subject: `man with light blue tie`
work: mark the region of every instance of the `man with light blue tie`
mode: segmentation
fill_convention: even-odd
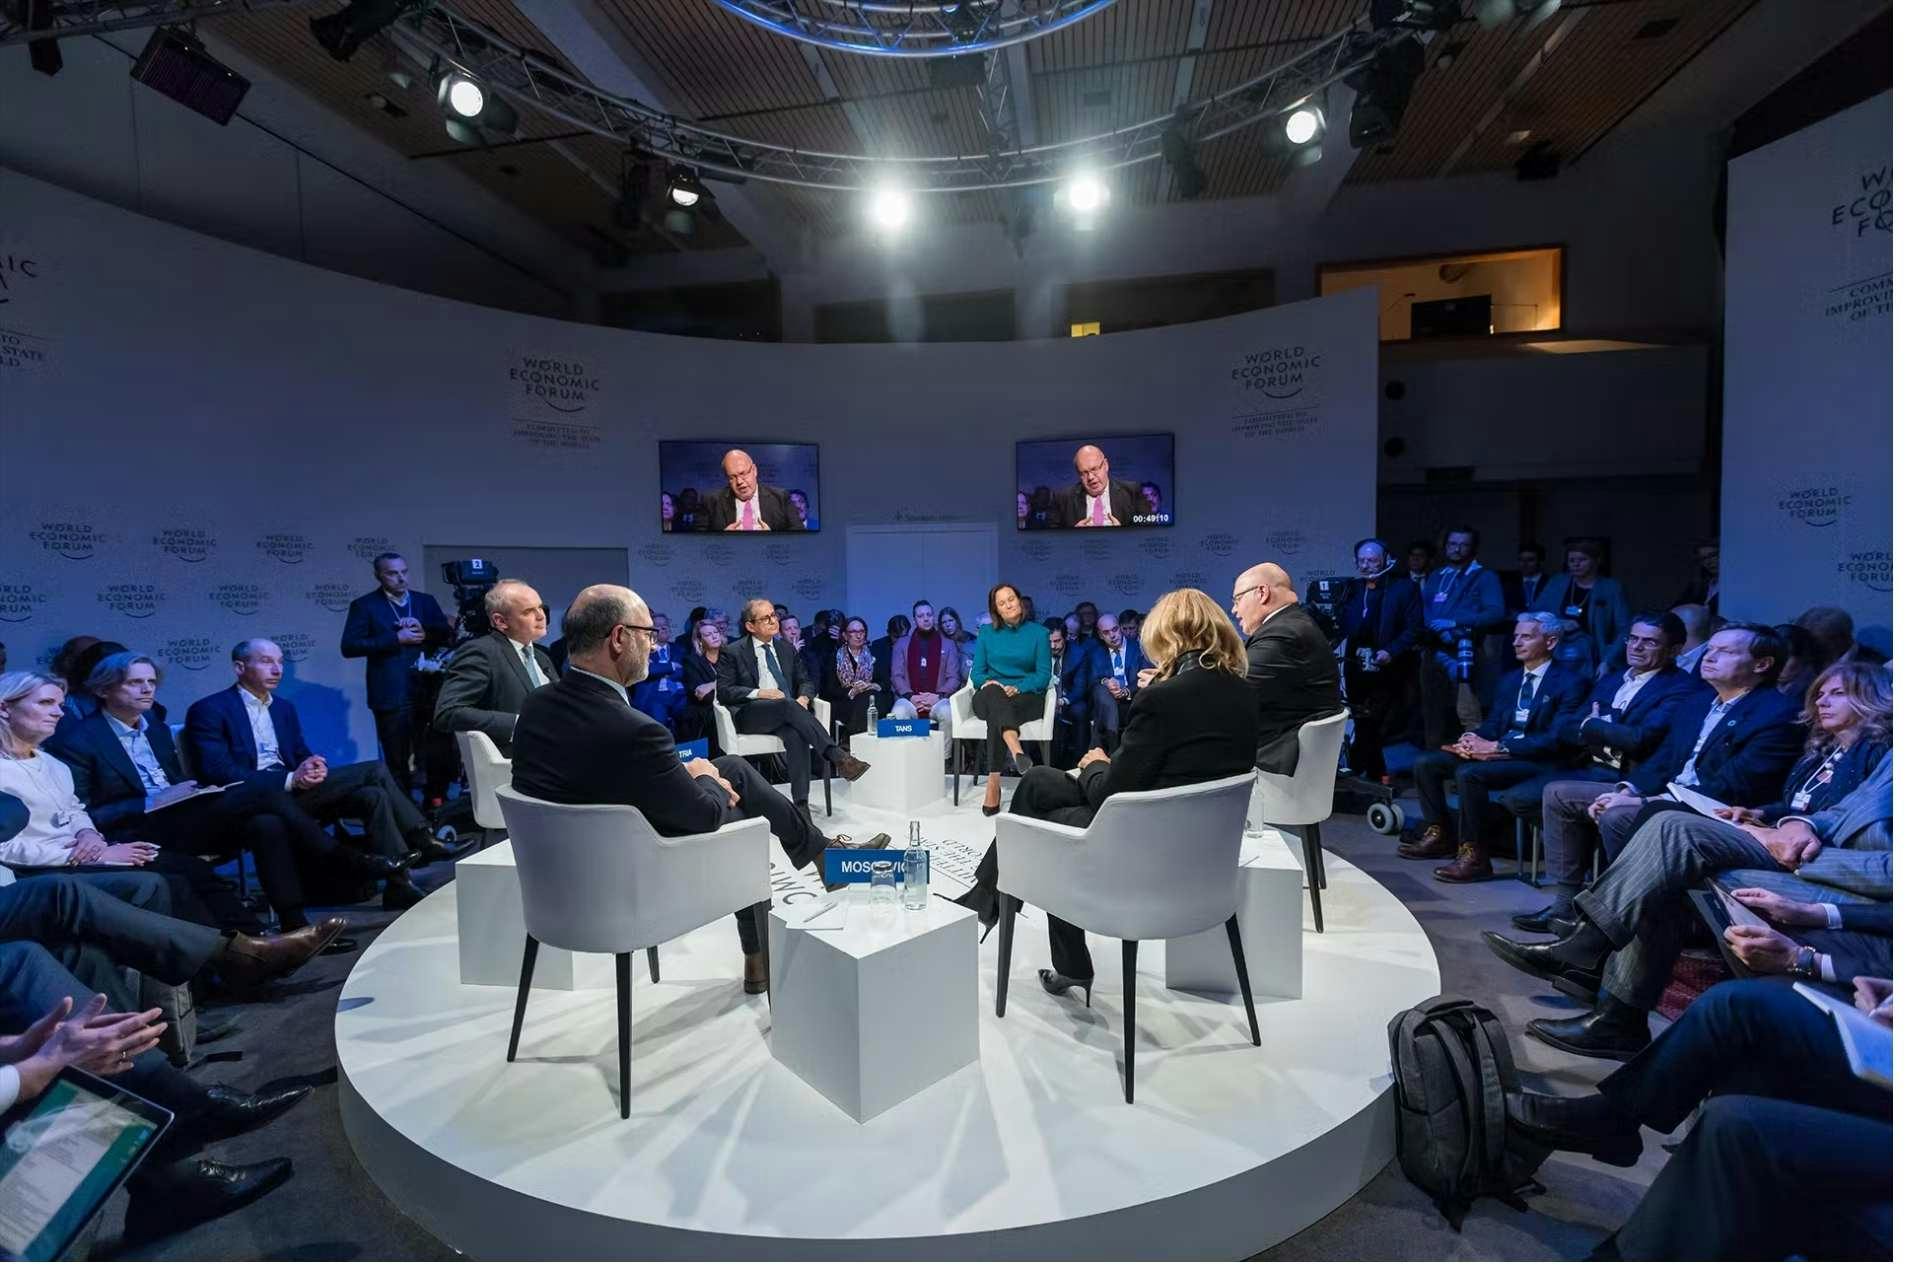
[[[505,756],[510,757],[514,728],[525,700],[533,691],[558,679],[551,660],[538,643],[547,633],[550,618],[539,594],[522,579],[501,579],[488,592],[482,603],[491,624],[490,632],[459,647],[451,661],[434,709],[433,728],[447,734],[473,729],[486,733]]]
[[[739,732],[779,736],[785,748],[791,794],[794,804],[804,810],[817,757],[833,767],[840,778],[852,782],[864,774],[869,766],[841,748],[811,710],[817,692],[794,646],[779,634],[780,623],[771,601],[753,598],[743,608],[744,637],[724,647],[716,666],[716,701],[730,709]]]

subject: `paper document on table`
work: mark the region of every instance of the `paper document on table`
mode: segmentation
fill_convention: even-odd
[[[1696,812],[1735,827],[1742,825],[1719,815],[1719,811],[1733,807],[1678,783],[1670,783],[1667,789],[1667,793]]]
[[[1854,1006],[1803,983],[1795,982],[1794,989],[1833,1018],[1853,1073],[1859,1078],[1888,1089],[1892,1088],[1893,1062],[1893,1037],[1891,1029],[1862,1013]]]
[[[245,784],[243,780],[219,786],[205,786],[191,792],[186,792],[167,800],[152,804],[147,808],[145,812],[155,812],[192,799],[215,794]]]
[[[813,906],[809,912],[788,923],[788,928],[803,931],[815,932],[840,930],[844,928],[847,917],[846,904],[838,899]]]

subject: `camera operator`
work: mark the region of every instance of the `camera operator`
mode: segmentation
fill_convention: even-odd
[[[1366,538],[1354,546],[1357,579],[1340,605],[1339,620],[1347,644],[1345,664],[1346,691],[1355,729],[1347,761],[1352,772],[1371,779],[1383,779],[1387,773],[1383,750],[1387,738],[1401,726],[1405,715],[1404,699],[1423,621],[1421,602],[1415,585],[1408,579],[1389,576],[1395,565],[1381,541]]]
[[[559,678],[553,664],[537,643],[548,633],[548,612],[538,592],[521,579],[501,578],[484,595],[483,608],[489,627],[487,633],[460,647],[452,656],[435,708],[432,727],[443,734],[475,729],[487,733],[504,755],[511,756],[511,742],[519,712],[530,692]]]

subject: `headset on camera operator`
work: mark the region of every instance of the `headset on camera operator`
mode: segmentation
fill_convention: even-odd
[[[456,584],[463,628],[473,625],[470,613],[483,621],[485,629],[457,649],[449,662],[434,712],[433,727],[444,734],[476,729],[487,734],[505,755],[510,756],[514,729],[523,704],[532,691],[558,679],[556,668],[538,643],[548,633],[549,613],[538,592],[521,579],[499,578],[497,569],[485,560],[455,562],[446,567],[467,566],[462,572],[471,579],[486,578],[490,584],[483,589],[474,581]],[[466,593],[475,597],[470,605]]]
[[[1401,727],[1424,617],[1417,587],[1407,578],[1390,576],[1396,564],[1381,541],[1369,537],[1354,545],[1356,577],[1346,581],[1336,614],[1346,645],[1344,668],[1347,697],[1355,729],[1347,760],[1353,773],[1380,780],[1387,773],[1383,752],[1385,741]]]

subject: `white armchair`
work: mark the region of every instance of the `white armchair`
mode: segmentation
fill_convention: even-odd
[[[1299,757],[1293,776],[1258,771],[1257,822],[1292,829],[1301,836],[1305,857],[1305,880],[1309,889],[1316,932],[1324,932],[1321,893],[1327,886],[1320,825],[1331,815],[1339,756],[1350,714],[1344,708],[1337,714],[1303,724],[1298,731]]]
[[[466,776],[475,823],[489,833],[489,843],[493,834],[505,830],[506,824],[496,795],[497,789],[511,784],[511,765],[488,735],[475,729],[454,734]]]
[[[1085,830],[1013,815],[996,818],[1000,932],[995,1013],[1004,1018],[1017,900],[1037,906],[1088,931],[1122,939],[1126,1101],[1133,1102],[1135,1042],[1135,976],[1138,940],[1187,936],[1225,923],[1254,1046],[1261,1042],[1237,919],[1240,847],[1255,774],[1251,774],[1153,791],[1123,793],[1108,797]]]
[[[580,952],[613,954],[615,960],[619,1031],[618,1042],[622,1118],[628,1118],[631,1069],[631,957],[635,950],[647,951],[651,980],[659,982],[657,946],[740,909],[752,907],[763,948],[768,937],[770,826],[763,817],[738,821],[709,834],[660,837],[636,808],[622,805],[567,805],[526,797],[509,785],[498,789],[498,800],[513,846],[527,933],[507,1059],[515,1060],[540,943]]]
[[[959,741],[986,741],[987,723],[973,712],[974,689],[971,683],[964,683],[948,698],[950,717],[947,728],[948,751],[952,761],[954,805],[959,806],[959,785],[960,763],[952,745]],[[1044,711],[1040,718],[1026,722],[1021,726],[1019,735],[1023,742],[1049,743],[1053,738],[1058,696],[1057,687],[1051,686],[1047,690]],[[980,776],[976,766],[975,780]]]
[[[743,757],[768,756],[784,757],[786,749],[780,737],[768,734],[741,733],[736,727],[731,710],[715,697],[713,704],[715,723],[714,755],[735,755]],[[825,699],[816,696],[810,704],[815,716],[831,736],[833,730],[830,705]],[[825,786],[827,815],[832,816],[832,778],[830,773]]]

